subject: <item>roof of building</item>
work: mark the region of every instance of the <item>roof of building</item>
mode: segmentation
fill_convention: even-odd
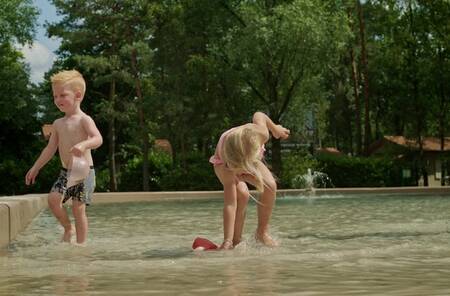
[[[330,154],[335,155],[345,155],[342,152],[337,149],[333,147],[320,147],[322,148],[317,148],[316,151],[318,153]]]
[[[172,147],[170,141],[166,139],[155,139],[155,143],[154,144],[156,149],[160,150],[161,151],[167,152],[168,154],[172,155],[173,153]]]
[[[401,146],[407,148],[411,150],[420,150],[419,142],[415,139],[409,139],[402,136],[384,136],[383,138],[373,143],[369,148],[370,154],[372,154],[382,148],[384,145],[389,143]],[[423,137],[422,140],[422,147],[423,151],[438,152],[442,151],[441,148],[441,139],[437,137]],[[444,143],[444,151],[450,151],[450,137],[446,137]]]

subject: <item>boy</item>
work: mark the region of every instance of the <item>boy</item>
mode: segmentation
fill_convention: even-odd
[[[27,185],[33,184],[40,170],[53,156],[58,149],[62,165],[62,169],[58,178],[51,189],[48,198],[49,207],[54,215],[64,228],[63,242],[70,242],[73,230],[69,217],[62,204],[72,197],[72,210],[75,221],[76,240],[79,245],[85,243],[87,237],[88,225],[85,206],[90,204],[95,186],[95,174],[91,151],[101,145],[103,141],[100,133],[91,117],[86,114],[79,108],[85,93],[86,87],[84,79],[77,70],[59,72],[51,77],[54,102],[58,109],[66,115],[56,120],[52,124],[53,129],[47,145],[26,175],[25,180]],[[67,179],[67,172],[72,160],[72,156],[83,157],[87,160],[91,168],[89,174],[82,182],[66,189]]]

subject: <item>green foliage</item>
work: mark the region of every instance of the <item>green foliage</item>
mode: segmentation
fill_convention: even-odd
[[[251,90],[255,99],[259,100],[264,104],[276,121],[282,116],[288,106],[296,99],[310,91],[317,93],[317,88],[309,86],[317,85],[313,77],[334,63],[335,56],[341,49],[345,43],[348,32],[343,16],[340,12],[328,13],[320,3],[305,0],[283,2],[279,4],[265,5],[263,1],[249,2],[242,2],[235,11],[241,22],[230,29],[220,42],[210,49],[223,59],[229,67],[235,71]],[[310,101],[315,102],[319,97],[304,96],[303,103]],[[302,113],[303,109],[297,109],[296,113]]]
[[[413,185],[413,180],[403,180],[401,174],[403,168],[410,166],[406,163],[395,162],[391,159],[385,158],[365,158],[357,157],[335,156],[329,156],[325,155],[317,158],[319,163],[317,167],[319,171],[327,174],[332,181],[335,187],[387,187],[407,185]]]
[[[289,152],[289,154],[283,154],[283,164],[282,173],[279,177],[280,188],[304,188],[304,186],[300,186],[295,180],[300,176],[307,174],[308,169],[315,170],[318,166],[319,162],[306,151],[302,151],[300,150],[298,151]]]
[[[41,145],[36,142],[36,134],[40,129],[39,123],[37,119],[38,105],[34,90],[30,85],[28,69],[23,60],[22,54],[15,48],[15,44],[25,44],[31,42],[34,33],[34,29],[37,13],[30,0],[2,0],[0,14],[0,131],[0,195],[7,194],[21,194],[40,187],[26,188],[24,182],[24,176],[37,156],[34,151]]]
[[[176,190],[220,190],[222,187],[215,174],[212,166],[204,155],[198,152],[190,152],[186,159],[186,165],[184,168],[181,164],[177,164],[161,178],[160,186],[165,190],[171,191]]]
[[[0,12],[0,45],[7,43],[12,43],[16,42],[23,44],[31,42],[35,31],[35,24],[37,19],[38,11],[33,5],[32,0],[2,0],[0,4],[1,7]]]
[[[159,191],[165,189],[162,185],[162,178],[164,178],[170,173],[170,169],[172,165],[172,161],[171,156],[164,152],[155,151],[151,150],[149,154],[149,173],[150,177],[149,184],[150,191]],[[120,191],[142,191],[142,156],[133,156],[123,168],[121,172],[119,188]]]
[[[176,161],[170,166],[151,166],[152,190],[221,189],[206,156],[211,153],[221,132],[232,126],[248,122],[254,110],[262,110],[292,130],[291,141],[303,143],[310,142],[335,147],[344,152],[354,153],[357,126],[355,122],[356,105],[352,83],[350,49],[353,50],[357,76],[361,76],[358,21],[354,1],[297,0],[275,1],[198,0],[194,1],[98,0],[52,0],[63,17],[59,22],[49,26],[49,35],[62,38],[57,62],[47,75],[64,68],[77,68],[86,76],[88,88],[82,108],[94,118],[106,141],[94,154],[97,170],[97,190],[108,191],[110,162],[115,160],[120,190],[138,190],[142,181],[141,173],[142,135],[150,134],[156,138],[170,139]],[[371,133],[377,136],[395,134],[417,137],[421,135],[447,136],[450,129],[449,94],[449,31],[450,5],[447,0],[423,1],[368,0],[363,5],[368,55]],[[48,80],[36,91],[31,91],[26,67],[11,42],[25,43],[31,40],[36,15],[30,0],[3,0],[0,16],[0,151],[4,158],[2,174],[12,171],[11,164],[20,159],[31,165],[43,144],[38,139],[41,121],[47,123],[61,115],[53,105]],[[336,186],[386,186],[412,184],[407,180],[399,179],[400,168],[409,165],[383,160],[343,158],[335,160],[314,159],[301,152],[293,152],[284,156],[283,170],[279,174],[281,187],[291,187],[296,176],[304,174],[309,167],[329,174]],[[142,85],[143,103],[136,99],[136,82]],[[131,52],[137,52],[137,72],[132,65]],[[29,167],[17,161],[23,175]],[[26,190],[18,182],[13,193]],[[357,90],[361,91],[361,78],[357,77]],[[145,114],[144,120],[139,121],[139,114]]]
[[[59,174],[61,167],[59,159],[54,158],[40,171],[35,184],[28,186],[25,185],[25,175],[32,165],[38,155],[34,158],[30,158],[2,159],[0,162],[0,195],[15,195],[31,193],[44,193],[49,192],[53,184],[56,180]],[[34,149],[35,152],[40,150]]]

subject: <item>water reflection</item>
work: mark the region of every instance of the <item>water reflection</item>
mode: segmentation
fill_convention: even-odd
[[[51,280],[52,294],[55,295],[77,295],[81,296],[86,295],[91,295],[89,292],[90,279],[88,274],[76,276],[69,276],[61,274],[51,276]]]
[[[194,237],[200,235],[219,241],[222,234],[221,213],[223,205],[222,201],[141,203],[93,206],[90,210],[90,237],[86,248],[60,243],[56,222],[49,212],[43,212],[7,250],[0,253],[0,295],[12,295],[18,291],[24,295],[90,295],[94,294],[137,295],[278,295],[282,294],[305,295],[450,295],[450,286],[447,282],[450,275],[450,249],[448,229],[449,198],[418,197],[410,198],[397,196],[385,198],[376,197],[316,199],[311,203],[294,197],[278,201],[273,217],[272,232],[281,242],[281,246],[275,249],[263,248],[254,242],[252,232],[245,233],[243,242],[233,251],[191,252],[191,244]],[[256,206],[249,204],[247,229],[255,229]]]
[[[448,230],[445,231],[437,231],[423,232],[413,231],[407,232],[408,231],[399,232],[384,232],[362,233],[344,234],[338,235],[328,234],[302,233],[288,236],[289,239],[296,239],[313,238],[331,240],[346,240],[364,238],[372,237],[379,238],[402,238],[409,237],[432,236],[444,234],[450,234]]]

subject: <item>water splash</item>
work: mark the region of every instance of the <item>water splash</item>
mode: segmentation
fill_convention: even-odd
[[[329,188],[334,186],[331,180],[326,173],[324,173],[317,171],[313,171],[308,167],[307,173],[302,175],[295,176],[292,180],[292,184],[294,188],[306,189],[308,191],[314,192],[315,188]]]

